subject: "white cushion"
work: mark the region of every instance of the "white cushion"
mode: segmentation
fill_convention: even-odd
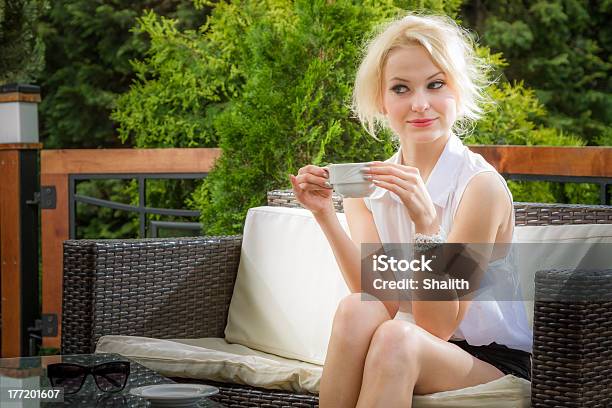
[[[330,247],[322,231],[309,210],[280,207],[257,207],[249,210],[245,225],[240,264],[230,308],[225,334],[228,341],[288,358],[298,359],[316,364],[324,364],[333,318],[338,302],[349,293]],[[533,243],[612,242],[612,225],[591,224],[584,225],[516,226],[515,236],[518,243]],[[568,252],[565,245],[558,245],[548,258],[536,259],[519,255],[519,270],[529,323],[533,325],[533,283],[536,270],[563,266],[570,267],[584,261],[584,253]],[[339,212],[337,216],[344,229],[348,232],[345,215]],[[528,247],[519,245],[519,249]]]
[[[611,254],[606,252],[607,246],[590,244],[612,243],[612,224],[584,224],[580,225],[523,226],[515,227],[515,239],[518,243],[517,260],[522,292],[529,323],[533,327],[535,276],[536,271],[542,270],[575,268],[579,265],[590,268],[605,268],[612,264]],[[528,243],[537,245],[524,245]]]
[[[612,243],[612,224],[578,224],[576,225],[561,225],[539,226],[519,226],[515,228],[515,237],[517,242],[522,243],[563,242],[571,243],[573,242],[596,243]]]
[[[324,364],[334,314],[340,300],[349,293],[330,247],[322,231],[308,210],[280,207],[256,207],[248,211],[244,229],[240,263],[230,307],[225,335],[228,342],[237,343],[262,351],[317,364]],[[338,214],[341,224],[347,230],[344,214]]]
[[[165,340],[133,336],[104,336],[99,339],[95,353],[115,353],[129,358],[167,377],[194,378],[248,385],[273,389],[280,389],[288,391],[318,393],[322,367],[301,361],[288,359],[250,349],[241,345],[228,343],[222,338],[187,339]]]
[[[99,341],[96,348],[96,353],[115,353],[125,356],[165,376],[202,379],[243,384],[267,388],[318,394],[322,370],[322,366],[284,358],[260,352],[235,344],[228,344],[223,338],[163,340],[129,336],[104,336]],[[418,408],[468,408],[491,407],[502,408],[529,407],[530,385],[528,381],[509,375],[479,386],[413,397],[413,407]]]
[[[506,375],[496,380],[471,387],[425,395],[414,395],[412,407],[417,408],[487,408],[491,407],[500,408],[525,408],[530,407],[531,386],[529,381],[510,375]]]

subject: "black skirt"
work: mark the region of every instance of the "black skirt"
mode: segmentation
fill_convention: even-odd
[[[455,344],[475,357],[496,367],[505,374],[511,374],[524,379],[531,381],[531,354],[521,350],[512,349],[494,342],[488,345],[478,346],[473,346],[469,344],[464,340],[449,340],[449,342]]]

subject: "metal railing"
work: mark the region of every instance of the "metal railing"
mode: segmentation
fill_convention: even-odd
[[[71,240],[77,238],[77,221],[76,204],[80,203],[130,212],[139,213],[139,233],[141,238],[147,237],[147,215],[151,214],[186,217],[199,217],[200,212],[193,210],[147,207],[146,200],[146,181],[153,179],[195,180],[205,178],[208,173],[191,173],[183,174],[158,173],[154,174],[87,174],[69,175],[69,236]],[[77,194],[76,182],[95,179],[134,179],[138,181],[138,206]],[[160,228],[172,227],[173,229],[194,230],[197,225],[201,230],[201,224],[189,222],[168,222],[152,220],[150,224],[152,233],[149,237],[157,237]]]
[[[612,204],[611,195],[612,177],[592,177],[543,175],[521,174],[516,174],[500,173],[506,180],[525,181],[540,181],[566,183],[584,183],[595,184],[599,186],[599,195],[600,205],[608,205]]]

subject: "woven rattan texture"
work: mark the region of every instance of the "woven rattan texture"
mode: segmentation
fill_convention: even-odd
[[[539,271],[536,275],[535,285],[536,299],[534,313],[534,350],[532,364],[532,407],[566,407],[603,408],[612,406],[612,269],[601,271]]]
[[[514,202],[515,214],[515,221],[516,225],[555,225],[578,224],[612,224],[612,206],[586,205],[562,204],[530,203]],[[295,198],[294,193],[290,190],[275,190],[268,193],[267,197],[269,206],[278,206],[302,208]],[[342,202],[342,198],[334,192],[333,200],[336,211],[343,212]]]
[[[92,352],[93,348],[92,340],[93,294],[93,288],[95,261],[94,252],[94,242],[88,241],[65,241],[64,246],[63,263],[64,267],[63,276],[63,292],[61,349],[63,354],[86,354]]]
[[[83,240],[67,241],[64,246],[65,255],[64,298],[64,320],[62,340],[62,353],[67,354],[92,352],[98,339],[106,334],[141,336],[160,338],[186,338],[223,337],[230,302],[239,262],[241,236],[173,239],[87,241]]]
[[[246,385],[222,383],[212,381],[177,378],[172,378],[177,382],[202,383],[218,387],[221,391],[216,395],[209,398],[231,408],[251,407],[280,408],[313,408],[318,407],[318,396],[310,394],[298,394],[286,391],[265,389]]]
[[[274,206],[294,208],[303,208],[300,203],[296,200],[295,196],[292,190],[274,190],[267,193],[267,201],[269,206]],[[332,196],[334,206],[337,212],[343,212],[342,197],[334,192]]]

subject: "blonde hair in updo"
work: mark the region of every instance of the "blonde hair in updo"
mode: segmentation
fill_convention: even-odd
[[[352,109],[358,119],[369,134],[376,138],[376,128],[388,126],[382,110],[382,81],[383,69],[389,54],[392,50],[399,47],[418,44],[426,49],[434,62],[446,75],[450,87],[456,91],[458,117],[452,129],[458,134],[466,134],[470,125],[482,116],[484,103],[489,101],[483,90],[491,83],[487,79],[490,66],[475,54],[475,45],[468,32],[447,16],[410,14],[402,18],[383,25],[376,36],[366,44],[364,57],[357,72],[353,94]]]

